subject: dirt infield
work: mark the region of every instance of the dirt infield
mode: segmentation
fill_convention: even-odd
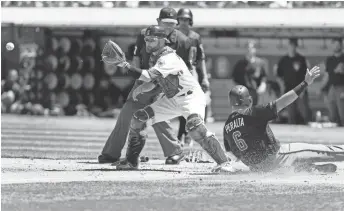
[[[105,141],[116,121],[108,119],[49,118],[2,116],[2,152],[1,166],[2,210],[45,210],[74,210],[159,210],[241,210],[250,211],[254,210],[289,211],[297,210],[304,211],[320,210],[325,211],[344,211],[344,163],[337,163],[338,169],[336,173],[326,175],[322,174],[295,173],[289,170],[284,170],[263,174],[244,172],[234,175],[213,175],[209,173],[215,163],[198,164],[182,162],[179,166],[165,166],[160,146],[152,130],[149,128],[149,139],[143,153],[152,159],[147,163],[141,163],[140,171],[117,171],[110,164],[98,164],[95,159],[100,152]],[[342,143],[342,129],[338,128],[319,129],[300,126],[272,125],[272,130],[282,142],[335,143]],[[222,123],[214,123],[207,126],[217,134],[221,134]]]

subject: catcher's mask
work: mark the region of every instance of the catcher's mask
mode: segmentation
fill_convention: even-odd
[[[178,25],[179,23],[179,19],[182,18],[186,18],[190,20],[190,26],[194,25],[193,24],[193,15],[190,9],[182,8],[178,11],[177,15]]]
[[[156,41],[160,39],[164,39],[168,44],[169,42],[168,38],[167,40],[167,35],[166,30],[162,27],[157,25],[153,25],[149,27],[148,27],[145,33],[145,39],[144,37],[145,42],[152,42]]]
[[[236,86],[230,90],[229,95],[229,100],[230,106],[243,107],[251,107],[252,105],[252,98],[250,94],[249,95],[249,91],[245,86],[239,85]]]

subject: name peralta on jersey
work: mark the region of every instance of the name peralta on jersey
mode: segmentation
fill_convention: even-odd
[[[247,166],[249,166],[260,163],[270,155],[275,154],[279,150],[280,146],[279,142],[276,139],[269,126],[268,122],[277,117],[277,112],[275,102],[272,102],[266,105],[262,105],[254,106],[246,110],[242,113],[234,112],[229,116],[224,127],[223,133],[224,135],[224,145],[227,151],[230,151]]]
[[[191,74],[182,58],[177,55],[176,52],[169,47],[165,47],[168,52],[160,57],[159,58],[154,66],[147,71],[150,75],[151,79],[157,83],[162,87],[163,91],[168,98],[171,98],[175,96],[180,94],[184,94],[190,90],[195,91],[202,91],[200,85],[196,80]]]

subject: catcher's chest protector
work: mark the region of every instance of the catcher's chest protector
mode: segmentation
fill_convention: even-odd
[[[183,89],[182,88],[179,83],[179,76],[177,75],[168,75],[168,76],[164,78],[161,75],[156,78],[156,82],[160,85],[165,95],[169,98],[171,98],[175,96],[179,91],[179,89]],[[154,55],[154,54],[151,55],[150,62],[150,63],[154,64],[152,66],[157,62],[159,58],[166,55],[170,53],[173,53],[174,51],[173,49],[167,46],[163,48]]]
[[[171,75],[171,74],[164,78],[162,76],[158,76],[156,79],[159,85],[161,86],[164,93],[168,98],[171,98],[175,96],[183,87],[180,86],[179,81],[179,76],[177,75]]]

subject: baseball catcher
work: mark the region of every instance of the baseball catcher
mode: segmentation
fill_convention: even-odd
[[[110,41],[108,43],[110,52],[105,51],[102,56],[104,61],[127,69],[138,79],[150,83],[155,86],[160,86],[162,91],[157,100],[151,104],[135,112],[132,118],[129,135],[129,141],[125,160],[119,162],[116,168],[122,170],[133,170],[138,169],[140,154],[145,144],[146,139],[145,124],[150,118],[153,124],[164,121],[170,120],[181,115],[187,119],[186,128],[194,140],[202,146],[202,147],[218,165],[214,169],[217,171],[232,171],[231,167],[227,165],[228,159],[216,136],[207,129],[204,123],[205,96],[197,80],[193,77],[184,61],[178,56],[174,50],[166,45],[167,39],[167,35],[164,29],[159,26],[151,26],[146,29],[145,39],[147,51],[151,51],[157,59],[154,65],[149,70],[140,69],[131,65],[125,61],[125,57],[122,54],[117,45]],[[140,91],[144,92],[153,88],[147,86],[147,90],[143,89]]]

